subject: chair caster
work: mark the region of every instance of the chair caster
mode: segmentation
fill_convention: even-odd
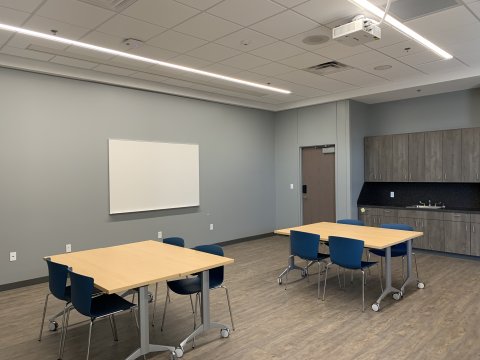
[[[426,285],[422,282],[419,282],[418,281],[417,286],[419,289],[423,289],[425,286]]]
[[[375,303],[371,306],[373,311],[378,312],[380,309],[380,304],[376,303]]]
[[[395,293],[392,295],[393,299],[397,301],[401,299],[403,296],[402,292],[397,292],[399,293]]]
[[[278,277],[277,280],[278,285],[282,285],[282,281],[283,282],[281,277]]]
[[[307,277],[308,273],[308,271],[304,269],[302,269],[301,272],[301,277],[303,278]]]
[[[227,328],[223,328],[225,329],[221,329],[220,334],[222,338],[228,338],[230,334],[230,330]]]
[[[182,358],[184,354],[184,351],[182,347],[177,347],[174,352],[175,359],[176,358]]]
[[[150,292],[148,292],[148,303],[152,303],[154,299],[154,297],[152,293]]]
[[[57,331],[58,327],[59,326],[57,322],[53,320],[50,321],[48,326],[49,330],[50,331],[54,332]]]

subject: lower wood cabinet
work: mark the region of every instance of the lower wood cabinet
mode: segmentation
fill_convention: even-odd
[[[471,245],[470,250],[470,254],[476,256],[480,256],[480,214],[472,214],[471,216],[470,233],[470,243]]]
[[[444,221],[445,243],[445,251],[453,253],[470,255],[470,228],[469,223],[464,222],[460,221],[456,222],[452,221]]]

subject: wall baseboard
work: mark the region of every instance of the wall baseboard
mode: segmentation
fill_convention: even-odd
[[[41,277],[22,281],[11,283],[0,285],[0,292],[24,287],[38,284],[48,282],[48,276],[43,276],[45,277]],[[221,246],[225,246],[244,242],[248,241],[255,240],[266,237],[274,236],[274,233],[264,233],[266,234],[261,234],[248,237],[240,238],[218,243],[217,244]]]

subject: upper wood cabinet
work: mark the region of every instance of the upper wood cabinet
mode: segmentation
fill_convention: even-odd
[[[408,181],[408,156],[409,152],[408,147],[408,134],[399,134],[397,135],[392,135],[392,162],[391,181],[396,182],[403,182]]]
[[[480,128],[471,128],[469,129],[462,129],[462,172],[462,182],[480,182]]]
[[[415,182],[421,182],[425,181],[425,133],[416,133],[408,134],[409,147],[408,158],[409,177],[408,181]]]
[[[442,149],[443,131],[434,131],[430,132],[425,132],[425,175],[424,180],[428,182],[441,182],[443,178],[442,163]]]
[[[442,161],[443,165],[443,182],[462,182],[462,129],[458,129],[454,130],[443,131]]]
[[[385,136],[366,137],[364,141],[365,156],[364,157],[364,163],[365,181],[392,181],[392,137],[390,134]]]

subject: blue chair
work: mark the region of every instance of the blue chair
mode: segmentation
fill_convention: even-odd
[[[402,257],[402,277],[404,277],[404,259],[407,254],[407,244],[408,243],[404,242],[391,247],[391,257]],[[380,227],[382,228],[408,231],[412,231],[415,229],[411,226],[406,224],[381,224]],[[383,259],[386,255],[386,251],[383,249],[369,249],[369,255],[371,253],[381,257],[381,274],[383,274]],[[413,254],[414,259],[417,277],[418,279],[418,269],[415,252]]]
[[[115,321],[114,314],[133,309],[136,305],[115,294],[103,294],[96,297],[91,296],[94,289],[94,279],[90,277],[79,274],[69,270],[71,285],[71,298],[72,306],[68,309],[65,322],[66,324],[61,347],[63,352],[67,332],[70,313],[73,308],[83,315],[90,318],[87,353],[86,359],[89,359],[91,336],[93,324],[96,319],[109,317],[113,335],[115,341],[119,341]],[[135,311],[132,313],[136,316]]]
[[[183,247],[185,246],[185,242],[183,238],[179,237],[169,237],[163,239],[163,243],[179,247]],[[158,292],[158,283],[156,283],[153,309],[152,320],[152,326],[156,325],[155,324],[155,317],[157,300]],[[190,295],[191,306],[192,308],[192,312],[194,312],[193,300],[192,299]],[[167,297],[169,302],[170,302],[169,289],[167,286]]]
[[[330,236],[329,238],[330,256],[331,262],[326,266],[325,273],[325,278],[323,296],[323,300],[325,300],[325,295],[328,269],[330,265],[335,264],[343,268],[353,270],[361,270],[362,274],[362,311],[365,311],[364,300],[365,270],[376,264],[376,262],[361,261],[364,248],[364,242],[360,240],[342,237]],[[338,279],[341,287],[339,272],[337,271]]]
[[[290,241],[291,253],[290,258],[296,256],[309,262],[305,270],[308,277],[308,267],[315,262],[319,265],[317,288],[317,298],[320,298],[320,287],[321,265],[324,259],[329,258],[328,254],[319,253],[320,235],[293,230],[290,230]],[[288,271],[286,274],[286,279],[285,290],[288,282]]]
[[[343,224],[352,225],[363,226],[365,225],[363,221],[355,219],[341,219],[336,221],[338,222],[336,223]]]
[[[196,326],[197,302],[199,302],[202,285],[201,282],[201,275],[198,273],[193,276],[185,279],[171,281],[167,281],[167,286],[170,291],[180,295],[196,295],[195,306],[193,313],[194,313],[194,330]],[[209,289],[212,290],[222,288],[225,290],[232,327],[233,330],[235,330],[232,313],[228,290],[223,284],[224,280],[224,267],[223,266],[215,268],[209,270]],[[221,246],[217,245],[202,245],[192,248],[195,250],[219,256],[224,256],[224,252]],[[167,296],[165,300],[161,329],[163,332],[163,330],[169,296],[167,292]]]

